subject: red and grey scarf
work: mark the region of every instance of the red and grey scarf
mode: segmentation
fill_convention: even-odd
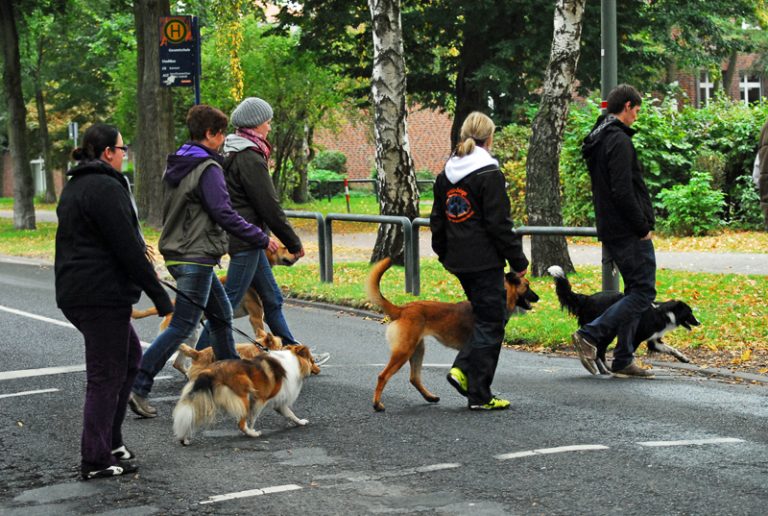
[[[272,148],[271,144],[264,138],[251,129],[249,128],[236,128],[236,134],[252,142],[256,145],[256,151],[264,156],[267,161],[269,160]]]

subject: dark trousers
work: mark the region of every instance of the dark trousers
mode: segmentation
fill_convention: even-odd
[[[122,425],[126,412],[127,402],[140,362],[142,351],[139,339],[131,324],[131,305],[121,307],[81,307],[62,309],[65,316],[83,335],[85,340],[86,370],[87,383],[83,415],[83,428],[81,440],[81,467],[83,471],[92,471],[106,468],[117,463],[110,451],[123,444]]]
[[[613,354],[612,370],[617,371],[627,366],[633,361],[634,341],[641,314],[650,307],[656,295],[656,260],[652,240],[641,240],[635,237],[603,243],[608,257],[614,261],[623,279],[625,296],[613,305],[599,317],[578,330],[594,342],[610,341],[615,336],[619,337]]]
[[[473,332],[470,339],[459,352],[452,366],[460,368],[468,377],[468,401],[470,405],[481,405],[489,402],[492,397],[491,386],[497,365],[504,334],[506,318],[506,296],[504,286],[503,268],[474,272],[456,274],[472,307],[474,322]]]

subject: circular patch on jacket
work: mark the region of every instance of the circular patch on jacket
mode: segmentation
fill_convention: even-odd
[[[453,223],[460,223],[471,217],[474,213],[470,202],[467,196],[467,192],[459,188],[455,188],[447,191],[446,205],[446,216],[449,221]]]

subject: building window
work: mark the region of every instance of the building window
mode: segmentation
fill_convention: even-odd
[[[708,106],[710,102],[714,97],[714,83],[710,79],[709,72],[705,70],[700,71],[698,87],[699,95],[698,99],[700,107]]]
[[[759,75],[753,75],[741,74],[740,79],[740,99],[747,104],[759,101],[762,96],[762,91],[760,77]]]

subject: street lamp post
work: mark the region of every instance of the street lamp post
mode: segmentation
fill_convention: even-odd
[[[607,105],[606,99],[610,91],[617,86],[617,33],[616,0],[601,0],[601,95],[603,112],[605,112]],[[605,254],[605,248],[603,248],[603,258],[602,291],[619,291],[619,278],[613,262]]]

